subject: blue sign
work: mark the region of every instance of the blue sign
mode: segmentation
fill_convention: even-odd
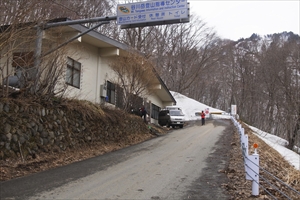
[[[157,0],[153,1],[139,2],[127,4],[117,4],[117,24],[123,25],[154,22],[161,21],[168,21],[180,19],[185,19],[189,18],[189,10],[187,0]]]

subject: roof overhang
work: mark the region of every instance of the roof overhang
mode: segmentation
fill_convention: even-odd
[[[95,31],[91,31],[88,33],[83,35],[81,40],[84,42],[100,48],[100,53],[104,56],[121,56],[126,55],[128,50],[132,48],[127,45],[121,43]],[[79,32],[83,32],[87,30],[88,28],[84,26],[80,25],[70,25],[69,27]]]

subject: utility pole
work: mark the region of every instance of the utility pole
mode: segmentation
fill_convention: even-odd
[[[36,45],[34,53],[34,64],[35,76],[33,88],[32,87],[31,92],[35,93],[35,92],[38,88],[38,78],[40,75],[41,71],[39,66],[40,66],[41,61],[42,43],[43,31],[41,25],[37,26],[37,34]]]

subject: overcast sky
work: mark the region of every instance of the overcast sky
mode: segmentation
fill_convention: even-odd
[[[225,0],[221,1],[213,0],[208,1],[206,0],[187,0],[190,4],[191,13],[196,13],[206,22],[208,26],[214,28],[220,37],[224,39],[239,40],[237,39],[250,37],[252,33],[256,33],[262,36],[267,34],[280,33],[284,31],[291,31],[299,35],[299,23],[300,16],[299,12],[300,8],[300,0],[253,0],[249,1],[245,0],[239,0],[231,1]]]

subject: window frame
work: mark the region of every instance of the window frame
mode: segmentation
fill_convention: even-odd
[[[151,108],[152,106],[151,118],[156,119],[154,120],[158,120],[159,113],[160,109],[160,107],[152,103]]]
[[[82,64],[79,62],[69,57],[67,57],[67,61],[66,78],[66,84],[74,87],[80,89],[81,81],[81,74]],[[77,81],[75,80],[78,79]],[[70,79],[72,80],[69,80]]]
[[[109,81],[107,81],[107,102],[112,104],[115,105],[116,103],[116,85],[113,83]]]

